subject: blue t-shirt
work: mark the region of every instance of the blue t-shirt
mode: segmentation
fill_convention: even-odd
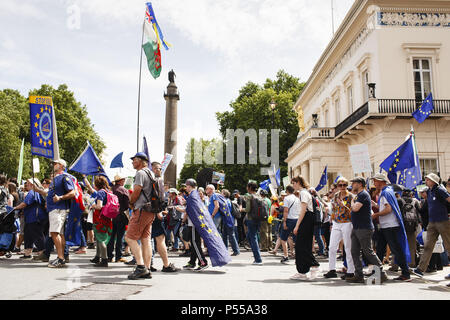
[[[47,197],[47,207],[48,213],[55,209],[62,210],[66,210],[70,209],[70,200],[61,200],[56,203],[53,202],[53,196],[55,195],[62,196],[66,194],[75,189],[74,184],[72,180],[68,175],[64,174],[60,174],[55,177],[50,185]]]
[[[446,200],[450,195],[445,188],[439,185],[435,185],[433,188],[428,190],[427,194],[428,208],[429,218],[429,222],[440,222],[449,220],[448,215],[447,202]]]
[[[96,204],[98,200],[100,200],[102,201],[102,205],[105,206],[107,202],[107,194],[105,190],[100,190],[96,192],[95,201]]]
[[[28,192],[28,193],[23,202],[28,206],[25,207],[24,212],[25,223],[34,223],[39,221],[43,221],[49,218],[44,208],[44,200],[42,196],[38,193],[32,190]]]
[[[369,194],[366,190],[361,191],[363,192],[358,193],[354,201],[363,204],[359,211],[355,212],[351,211],[351,216],[353,227],[353,229],[366,229],[373,230],[374,228],[371,215],[371,211],[372,207],[371,202],[371,198]]]
[[[213,193],[213,194],[209,199],[209,201],[208,210],[211,215],[214,211],[215,207],[215,205],[214,201],[218,201],[219,200],[217,195],[215,194],[217,193]],[[214,217],[217,218],[221,216],[221,213],[219,209]]]

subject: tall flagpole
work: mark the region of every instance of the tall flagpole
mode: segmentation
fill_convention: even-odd
[[[332,21],[332,29],[333,37],[335,32],[334,19],[334,11],[333,0],[331,0],[331,5]]]
[[[440,165],[439,156],[439,149],[438,138],[437,125],[437,121],[439,120],[435,119],[435,131],[436,139],[437,155],[437,171],[438,171],[437,173],[440,178],[440,168],[439,163]]]
[[[140,99],[141,83],[142,63],[142,54],[143,48],[142,48],[144,36],[145,18],[142,27],[142,36],[140,48],[140,62],[139,79],[138,98],[138,102],[137,121],[137,152],[139,152],[139,139],[140,119]]]

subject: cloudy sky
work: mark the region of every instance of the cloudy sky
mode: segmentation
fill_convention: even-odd
[[[190,138],[211,138],[220,136],[214,113],[229,110],[229,104],[237,95],[240,88],[248,81],[262,83],[268,78],[274,78],[280,68],[305,82],[332,35],[331,0],[153,0],[152,4],[166,40],[174,46],[168,51],[162,50],[163,73],[155,81],[143,64],[141,94],[141,132],[148,138],[151,160],[162,160],[164,152],[164,129],[165,103],[163,95],[168,83],[167,72],[174,69],[180,95],[178,114],[178,171],[182,168],[185,147]],[[75,94],[76,99],[86,105],[95,128],[108,146],[103,157],[107,168],[114,156],[123,150],[126,167],[131,168],[129,157],[136,152],[137,101],[141,31],[145,10],[145,0],[0,0],[0,89],[10,88],[19,90],[23,95],[45,83],[56,86],[65,82]],[[337,28],[354,1],[350,0],[334,0],[334,20]]]

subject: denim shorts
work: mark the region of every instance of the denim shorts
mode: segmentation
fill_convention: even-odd
[[[291,233],[292,233],[296,225],[297,221],[297,219],[287,219],[286,222],[287,230],[284,229],[283,223],[281,223],[281,231],[280,236],[281,240],[286,241]]]

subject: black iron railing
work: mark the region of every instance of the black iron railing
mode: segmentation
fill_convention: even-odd
[[[378,113],[397,114],[411,114],[421,105],[423,101],[419,101],[412,99],[378,99]],[[450,114],[450,100],[433,100],[434,109],[433,113],[438,114]]]
[[[353,124],[361,119],[366,115],[368,114],[369,108],[368,102],[366,102],[366,103],[354,112],[344,120],[336,126],[335,131],[335,135],[336,137],[353,125]]]

